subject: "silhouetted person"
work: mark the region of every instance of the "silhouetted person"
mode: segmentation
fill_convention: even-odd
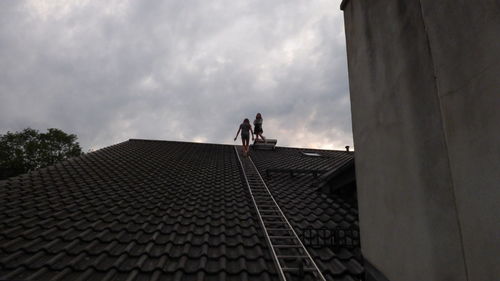
[[[252,129],[252,127],[249,121],[249,119],[245,118],[242,124],[240,124],[240,125],[235,138],[234,139],[235,142],[241,130],[241,136],[243,147],[242,152],[243,150],[243,156],[247,156],[248,155],[249,145],[249,141],[250,131],[252,134],[252,140],[254,140],[254,133]]]
[[[261,113],[257,113],[256,117],[254,121],[254,132],[256,136],[255,140],[258,141],[260,136],[264,142],[266,141],[265,137],[261,134],[263,134],[263,129],[262,127],[263,123],[263,119],[261,115]]]

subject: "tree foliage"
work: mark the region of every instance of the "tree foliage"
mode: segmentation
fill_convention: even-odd
[[[22,131],[13,133],[9,132],[0,136],[0,179],[6,179],[6,178],[51,165],[68,158],[82,155],[82,149],[77,141],[77,136],[73,134],[68,134],[59,129],[53,128],[48,129],[45,134],[31,128],[27,128]]]

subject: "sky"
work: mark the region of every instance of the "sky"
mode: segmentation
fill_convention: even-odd
[[[85,151],[94,150],[134,138],[232,144],[238,127],[244,118],[254,119],[257,112],[263,115],[264,136],[278,140],[278,145],[286,146],[344,150],[345,145],[353,146],[343,16],[339,8],[341,0],[198,0],[161,1],[143,0],[70,1],[62,0],[1,0],[0,5],[0,134],[29,127],[44,131],[48,128],[57,128],[76,135]]]

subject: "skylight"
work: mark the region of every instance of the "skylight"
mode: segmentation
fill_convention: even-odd
[[[317,157],[322,156],[318,153],[312,152],[302,152],[303,155],[308,156]]]

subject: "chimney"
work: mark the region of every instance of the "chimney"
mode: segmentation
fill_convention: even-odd
[[[347,152],[349,152],[349,150],[350,146],[345,146]]]

